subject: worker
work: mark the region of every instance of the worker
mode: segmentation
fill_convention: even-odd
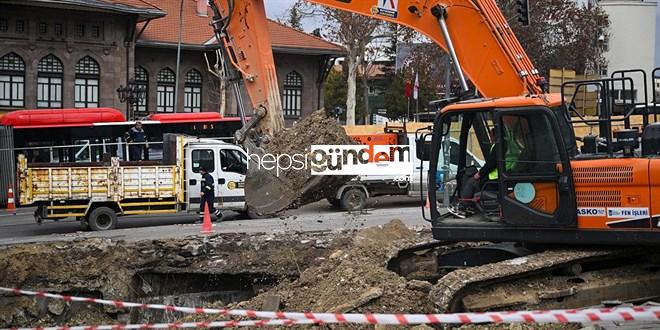
[[[494,141],[494,128],[489,131],[492,143],[486,158],[486,163],[477,171],[473,166],[466,168],[466,171],[462,179],[459,191],[460,195],[458,201],[448,206],[448,211],[461,219],[476,213],[473,198],[476,193],[485,185],[488,180],[497,180],[497,155]]]
[[[476,213],[474,206],[474,195],[479,191],[489,182],[497,181],[499,178],[499,174],[497,166],[497,155],[495,145],[495,134],[494,128],[489,131],[490,139],[492,143],[484,165],[478,171],[466,172],[461,183],[459,200],[447,208],[449,212],[460,218],[464,218]],[[504,140],[505,168],[508,172],[517,169],[522,151],[520,121],[515,117],[506,117],[503,121],[504,125]]]
[[[135,126],[125,133],[125,138],[129,145],[129,160],[132,161],[148,160],[148,153],[147,136],[145,132],[142,127],[142,123],[140,121],[136,121]],[[144,158],[141,156],[144,152]]]
[[[214,187],[215,185],[213,176],[209,173],[205,167],[200,167],[198,172],[202,175],[200,193],[200,220],[203,220],[205,209],[205,205],[208,205],[208,209],[210,214],[214,214],[218,219],[221,219],[222,215],[219,210],[214,209],[214,202],[215,198]]]

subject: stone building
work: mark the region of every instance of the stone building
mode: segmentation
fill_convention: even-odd
[[[229,115],[236,113],[235,102],[230,95],[220,95],[215,79],[208,73],[204,53],[213,64],[217,45],[214,40],[205,0],[184,0],[180,63],[177,75],[177,51],[179,32],[179,0],[146,1],[140,0],[70,0],[57,2],[46,0],[3,0],[0,4],[0,113],[18,109],[98,107],[110,107],[126,110],[127,106],[119,101],[116,89],[133,78],[147,89],[147,96],[137,107],[137,116],[152,112],[185,112],[218,111],[219,97],[227,97]],[[269,25],[287,123],[323,106],[323,82],[334,58],[343,55],[343,48],[314,36],[290,28],[269,20]]]

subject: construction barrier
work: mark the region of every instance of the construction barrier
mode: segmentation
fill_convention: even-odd
[[[490,323],[583,323],[606,322],[660,322],[660,306],[574,309],[538,311],[525,311],[437,314],[369,314],[347,313],[316,313],[272,312],[234,309],[216,309],[197,307],[182,307],[170,305],[147,304],[108,300],[85,297],[78,297],[0,287],[0,291],[20,295],[63,300],[67,302],[80,302],[114,306],[118,308],[135,308],[161,310],[193,314],[223,315],[227,316],[244,317],[251,319],[260,318],[264,320],[241,320],[209,322],[129,325],[111,325],[97,326],[33,328],[39,330],[95,330],[150,329],[210,327],[263,326],[299,325],[308,324],[357,324],[404,325],[427,324],[467,324]]]

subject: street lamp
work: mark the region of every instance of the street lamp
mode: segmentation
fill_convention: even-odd
[[[143,100],[146,94],[146,88],[142,85],[136,83],[134,79],[129,79],[127,86],[120,85],[117,89],[118,96],[121,103],[127,103],[128,107],[128,111],[127,115],[129,120],[135,120],[135,115],[134,110],[137,105]]]

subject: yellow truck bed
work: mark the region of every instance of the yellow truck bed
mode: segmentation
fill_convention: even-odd
[[[59,167],[29,168],[25,166],[20,166],[20,205],[28,205],[38,202],[69,201],[111,201],[118,202],[130,199],[155,199],[182,200],[180,169],[175,165],[120,166],[118,161],[113,161],[110,166],[75,167]]]

